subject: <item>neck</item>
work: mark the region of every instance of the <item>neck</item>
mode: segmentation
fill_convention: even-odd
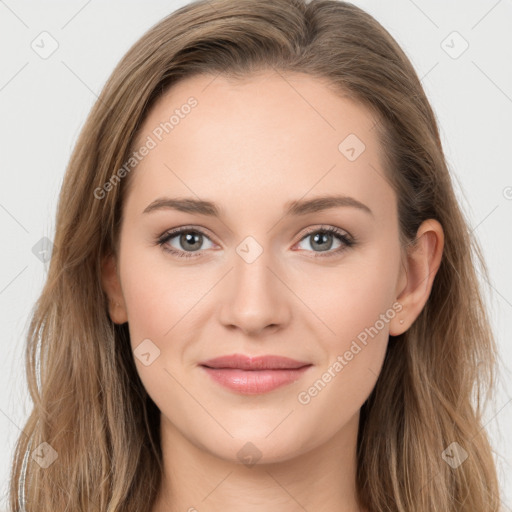
[[[301,510],[324,512],[361,512],[356,495],[356,449],[359,414],[357,414],[337,433],[327,442],[287,460],[275,463],[247,465],[220,458],[197,446],[183,435],[162,414],[161,419],[161,435],[164,469],[160,492],[152,512],[239,512],[260,512],[264,510],[278,510],[282,512],[294,512]]]

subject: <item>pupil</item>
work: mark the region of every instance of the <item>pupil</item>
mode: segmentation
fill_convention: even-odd
[[[317,233],[313,238],[313,246],[318,245],[319,250],[327,250],[331,248],[332,244],[332,235],[328,233]],[[326,236],[327,237],[331,239],[331,243],[326,247],[325,244],[326,240]],[[323,240],[323,242],[318,242],[319,239]]]
[[[186,244],[190,244],[194,245],[194,239],[196,239],[195,242],[196,247],[192,247],[191,249],[193,250],[197,250],[201,245],[201,239],[202,235],[198,233],[192,233],[190,232],[185,234],[181,236],[181,241],[187,243],[183,246],[186,247]]]

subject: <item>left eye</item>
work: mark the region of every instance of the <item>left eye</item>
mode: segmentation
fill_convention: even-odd
[[[315,252],[326,252],[333,248],[334,239],[337,239],[339,243],[338,247],[334,247],[334,249],[350,245],[350,243],[347,237],[337,230],[333,228],[324,228],[322,229],[318,229],[310,232],[303,237],[300,242],[310,240],[309,245]],[[338,252],[336,249],[330,252]]]
[[[326,254],[317,254],[313,257],[326,257],[335,256],[351,247],[355,244],[355,240],[337,228],[330,226],[317,228],[311,230],[303,237],[299,243],[308,239],[313,240],[309,243],[310,247],[319,249],[319,251],[312,251]],[[330,250],[333,243],[332,238],[335,238],[341,242],[339,247],[334,250]]]

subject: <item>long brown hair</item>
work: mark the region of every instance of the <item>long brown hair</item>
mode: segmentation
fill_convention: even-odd
[[[333,0],[202,0],[182,7],[151,28],[128,52],[114,70],[85,123],[67,168],[59,199],[54,246],[46,283],[34,310],[26,346],[26,371],[33,409],[18,440],[12,470],[9,499],[12,511],[40,512],[75,511],[141,512],[152,508],[163,471],[159,437],[159,411],[146,392],[136,372],[126,324],[116,326],[109,318],[106,298],[100,279],[103,256],[116,252],[123,201],[133,170],[117,173],[131,157],[138,131],[155,101],[177,81],[198,73],[219,74],[242,79],[259,70],[301,72],[320,79],[374,111],[378,122],[375,127],[385,155],[385,172],[397,195],[401,242],[413,243],[417,229],[424,219],[438,219],[445,233],[444,254],[426,306],[408,331],[390,339],[384,366],[373,391],[362,408],[358,441],[357,486],[361,504],[373,512],[489,512],[499,510],[498,485],[493,457],[482,423],[482,404],[486,402],[493,384],[497,352],[475,270],[478,266],[484,278],[488,273],[479,247],[458,204],[444,156],[436,120],[414,68],[395,40],[373,17],[350,3]],[[444,449],[461,449],[469,457],[456,468],[445,462]]]

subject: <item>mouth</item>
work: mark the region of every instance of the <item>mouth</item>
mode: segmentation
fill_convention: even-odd
[[[234,354],[205,361],[199,365],[215,382],[235,392],[252,395],[266,393],[285,385],[299,380],[308,369],[314,365],[310,363],[279,356],[262,356],[252,357],[239,354]]]

